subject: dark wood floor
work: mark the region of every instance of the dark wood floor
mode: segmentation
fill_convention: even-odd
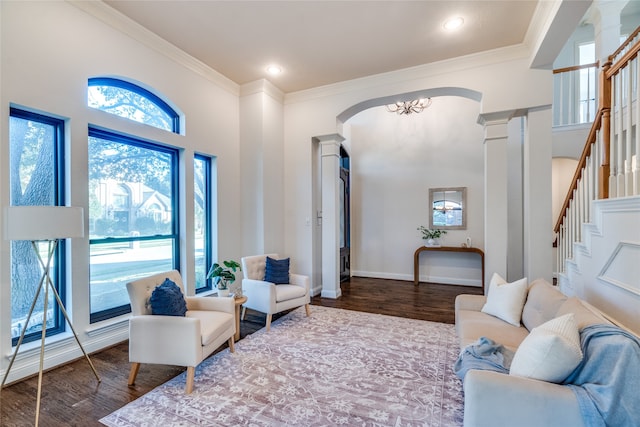
[[[98,420],[184,371],[181,367],[154,365],[142,365],[134,387],[128,388],[127,383],[129,370],[127,342],[90,355],[102,381],[98,384],[85,358],[44,373],[40,417],[40,426],[46,427],[71,426],[86,427],[101,426]],[[342,297],[336,300],[317,297],[312,298],[311,304],[446,323],[454,323],[454,298],[461,293],[482,294],[481,288],[423,283],[414,287],[413,282],[362,278],[353,278],[348,282],[342,282]],[[37,383],[37,376],[6,387],[0,392],[0,425],[7,427],[30,426],[34,424]],[[248,310],[246,320],[241,323],[241,338],[264,327],[265,316]]]

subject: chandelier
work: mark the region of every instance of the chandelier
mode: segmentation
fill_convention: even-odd
[[[431,98],[423,98],[410,101],[401,101],[391,104],[386,105],[387,111],[401,115],[406,114],[419,113],[430,106],[432,102]]]

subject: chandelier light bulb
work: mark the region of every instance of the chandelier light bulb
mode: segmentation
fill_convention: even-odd
[[[399,101],[393,104],[386,105],[387,111],[401,115],[408,115],[414,113],[419,113],[430,106],[432,102],[432,98],[421,98],[416,100],[408,101]]]

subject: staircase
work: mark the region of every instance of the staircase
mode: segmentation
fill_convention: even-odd
[[[638,56],[640,49],[640,26],[610,58],[600,69],[598,107],[595,118],[555,228],[557,248],[558,284],[564,293],[582,298],[636,332],[640,332],[640,134],[638,126],[640,122],[640,63]]]

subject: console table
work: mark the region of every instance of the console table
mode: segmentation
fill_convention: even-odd
[[[485,274],[484,257],[484,253],[481,249],[477,248],[469,247],[460,247],[438,246],[422,246],[417,249],[414,254],[414,284],[417,285],[419,284],[419,254],[422,252],[428,252],[432,251],[441,252],[473,253],[475,253],[479,255],[481,259],[482,275],[482,286],[483,292],[485,287]]]

